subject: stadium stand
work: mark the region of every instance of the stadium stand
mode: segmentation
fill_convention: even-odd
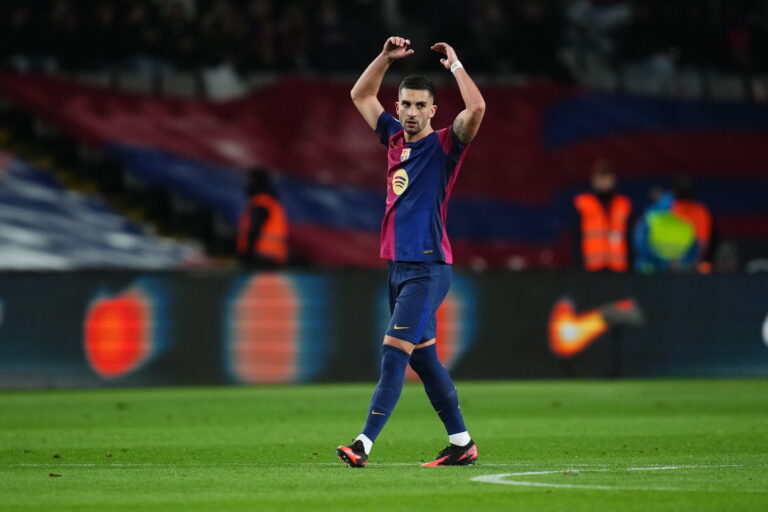
[[[762,149],[768,137],[768,109],[752,105],[637,97],[542,84],[523,87],[490,86],[483,89],[489,104],[493,104],[456,188],[448,219],[457,262],[465,266],[509,266],[515,268],[567,265],[568,258],[567,228],[571,198],[583,183],[594,160],[607,157],[622,174],[622,188],[639,210],[651,185],[670,184],[676,174],[688,174],[698,181],[700,198],[711,208],[719,238],[759,242],[767,237],[768,204],[764,199],[768,158]],[[0,91],[14,103],[72,135],[83,144],[99,147],[134,177],[215,212],[223,220],[233,226],[244,199],[242,169],[262,163],[277,171],[278,187],[292,223],[291,247],[306,260],[321,265],[379,266],[376,247],[383,200],[380,147],[374,137],[365,130],[347,97],[347,85],[298,77],[281,79],[238,100],[223,102],[171,99],[124,93],[47,76],[1,74]],[[441,87],[436,127],[450,122],[449,114],[461,107],[456,90]],[[382,97],[396,97],[394,88],[384,88]]]
[[[678,0],[674,2],[654,0],[453,0],[447,4],[434,1],[306,0],[256,0],[237,2],[226,0],[97,0],[85,3],[68,0],[38,0],[33,4],[15,0],[0,4],[0,66],[20,71],[45,70],[76,74],[102,72],[110,84],[128,88],[147,87],[160,94],[179,84],[187,91],[214,93],[210,83],[263,73],[356,73],[367,64],[367,55],[392,31],[406,34],[418,44],[450,39],[472,65],[473,72],[485,76],[554,81],[629,92],[704,98],[727,97],[766,101],[766,49],[768,8],[763,0]],[[423,69],[427,52],[413,56],[408,69]],[[430,24],[412,21],[430,18]],[[164,84],[166,73],[173,85]]]
[[[231,255],[234,222],[244,200],[241,170],[261,163],[277,171],[278,186],[292,222],[291,248],[297,260],[322,265],[379,266],[376,232],[381,213],[381,156],[375,138],[367,133],[347,99],[348,84],[367,63],[370,53],[393,28],[406,31],[417,45],[446,38],[458,46],[492,106],[456,189],[448,224],[459,266],[519,268],[568,265],[569,204],[596,158],[610,158],[621,176],[622,189],[642,211],[650,186],[668,186],[681,173],[696,180],[700,199],[713,210],[716,237],[747,260],[768,254],[764,171],[768,166],[763,150],[768,125],[765,48],[768,7],[760,0],[711,1],[615,0],[526,1],[458,0],[438,10],[433,2],[303,0],[235,2],[224,0],[99,0],[85,5],[71,0],[40,0],[33,9],[25,2],[6,2],[0,9],[0,68],[0,93],[36,120],[43,119],[72,138],[77,148],[95,148],[109,160],[110,173],[96,167],[90,171],[106,194],[125,187],[132,191],[125,204],[145,204],[147,216],[164,231],[201,239],[210,255]],[[455,90],[441,85],[437,124],[445,124],[461,103]],[[400,66],[403,73],[430,70],[428,52],[420,52]],[[408,23],[419,16],[431,16],[430,25]],[[391,83],[381,97],[395,97]]]
[[[198,246],[162,238],[149,233],[139,226],[113,211],[99,199],[67,190],[48,172],[39,169],[0,150],[0,269],[73,269],[96,268],[155,269],[175,268],[202,263],[206,260]]]

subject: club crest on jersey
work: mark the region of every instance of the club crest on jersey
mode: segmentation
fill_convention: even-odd
[[[392,188],[395,194],[399,196],[405,191],[408,186],[409,182],[409,178],[407,172],[403,169],[398,169],[394,174],[392,181]]]
[[[412,148],[406,147],[404,148],[403,148],[400,156],[400,160],[401,162],[409,158],[411,153],[411,149]]]

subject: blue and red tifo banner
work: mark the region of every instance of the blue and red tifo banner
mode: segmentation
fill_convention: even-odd
[[[600,157],[610,160],[620,176],[620,190],[631,197],[636,212],[644,207],[647,190],[653,185],[669,185],[674,175],[687,174],[696,179],[701,198],[712,211],[717,232],[722,238],[768,238],[768,204],[764,192],[768,184],[768,107],[632,97],[618,94],[591,93],[550,85],[520,87],[482,87],[488,108],[482,128],[466,159],[449,207],[448,228],[457,264],[524,267],[555,266],[568,263],[572,196],[586,187],[590,168]],[[48,77],[0,74],[0,92],[13,102],[88,143],[100,147],[141,180],[208,207],[233,224],[244,200],[243,171],[254,165],[265,165],[273,170],[292,225],[291,247],[294,252],[321,265],[378,266],[378,231],[384,204],[385,152],[348,99],[348,85],[308,79],[282,79],[238,100],[217,103],[195,100],[176,100],[121,93]],[[446,127],[463,107],[456,88],[439,87],[436,100],[439,107],[433,125]],[[383,104],[390,107],[396,98],[395,88],[385,86],[380,95]]]

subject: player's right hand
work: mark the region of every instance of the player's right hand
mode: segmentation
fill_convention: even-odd
[[[390,60],[398,60],[406,57],[414,53],[414,49],[406,48],[411,44],[410,40],[397,36],[393,36],[388,38],[384,45],[382,54]]]

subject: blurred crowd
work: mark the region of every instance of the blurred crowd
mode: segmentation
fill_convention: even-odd
[[[589,190],[576,195],[573,201],[572,260],[576,267],[591,272],[626,272],[630,270],[645,274],[663,272],[731,273],[738,271],[738,257],[734,244],[727,240],[719,240],[713,228],[713,218],[707,205],[699,199],[695,182],[691,176],[677,176],[672,187],[653,186],[649,189],[644,208],[640,208],[627,196],[617,191],[617,176],[608,160],[599,158],[593,165]]]
[[[424,46],[443,39],[452,43],[477,73],[516,73],[567,82],[574,80],[585,60],[595,57],[614,67],[638,62],[659,73],[683,66],[749,73],[768,72],[768,3],[763,0],[429,0],[49,0],[15,1],[0,4],[0,55],[3,66],[15,69],[96,70],[114,67],[171,66],[185,71],[228,64],[243,74],[256,71],[306,72],[359,72],[386,35],[399,33]],[[429,52],[420,52],[409,64],[417,68]]]

